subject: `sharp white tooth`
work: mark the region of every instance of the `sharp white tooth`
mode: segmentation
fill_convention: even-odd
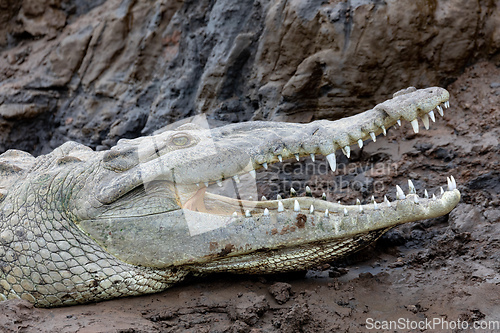
[[[409,194],[416,194],[416,191],[414,186],[411,180],[408,180],[409,190]]]
[[[282,197],[279,193],[277,196],[277,200],[282,200]]]
[[[386,128],[383,126],[381,126],[382,132],[385,137],[387,133],[386,131]]]
[[[283,161],[282,156],[283,155],[277,155],[279,161],[282,162]]]
[[[356,199],[356,205],[361,205],[361,203],[359,199]]]
[[[438,105],[437,108],[438,112],[442,117],[444,116],[444,112],[441,106]]]
[[[255,179],[256,179],[256,171],[255,170],[251,170],[250,172],[249,170],[249,174]]]
[[[424,192],[424,197],[427,199],[429,199],[428,191],[425,189]]]
[[[268,165],[267,162],[264,162],[262,165],[264,168],[265,169],[267,170],[268,169]]]
[[[390,202],[386,196],[385,194],[384,197],[384,203],[386,203],[388,207],[391,207],[391,203]]]
[[[436,197],[434,193],[432,196],[432,200],[436,200]]]
[[[297,194],[294,188],[292,186],[290,189],[290,195],[293,197],[295,197]]]
[[[397,121],[397,124],[401,127],[402,126],[401,121],[399,118]]]
[[[282,212],[284,211],[284,207],[281,201],[279,201],[278,204],[278,212]]]
[[[324,215],[325,217],[329,217],[329,213],[328,209],[326,209]]]
[[[300,212],[300,206],[298,201],[296,199],[294,202],[294,211],[296,212]]]
[[[340,206],[341,202],[339,199],[337,202]]]
[[[310,155],[312,162],[315,162],[315,155],[316,154],[312,153]]]
[[[443,187],[440,187],[440,192],[442,196],[444,193]]]
[[[445,108],[449,108],[450,104],[449,105],[449,101],[446,101],[444,104]]]
[[[433,122],[437,121],[435,119],[434,111],[432,109],[428,114],[429,117],[432,121]]]
[[[307,185],[305,189],[306,191],[306,196],[312,196],[312,192],[310,187],[308,186]]]
[[[455,178],[452,176],[450,176],[451,181],[453,186],[453,189],[456,189],[457,188]]]
[[[348,158],[350,158],[350,146],[346,146],[343,148],[342,149],[344,153],[347,157]]]
[[[236,211],[234,213],[233,211],[232,217],[237,217],[238,215]]]
[[[299,154],[294,154],[295,157],[297,161],[300,161],[300,157]]]
[[[447,181],[448,191],[452,191],[453,189],[453,185],[449,177],[447,177]]]
[[[327,198],[326,194],[324,193],[322,193],[322,200],[326,200]]]
[[[310,209],[309,210],[310,214],[313,214],[314,212],[314,207],[311,203]]]
[[[417,204],[419,203],[419,199],[417,195],[415,195],[414,198],[414,203]]]
[[[422,122],[426,130],[430,129],[429,128],[429,116],[426,114],[425,114],[421,117],[422,121]]]
[[[267,198],[264,196],[262,196],[261,199],[261,201],[267,201]]]
[[[419,128],[418,121],[419,120],[415,119],[411,121],[411,124],[413,129],[415,133],[418,133],[419,132]]]
[[[247,217],[251,217],[252,216],[250,212],[250,210],[246,210],[245,215]]]
[[[369,134],[373,142],[376,142],[376,136],[374,132],[370,132]]]
[[[268,208],[265,208],[263,215],[265,216],[269,216],[270,214]]]
[[[239,176],[237,175],[236,175],[232,177],[235,182],[239,184],[240,182]]]
[[[326,157],[332,171],[334,172],[336,169],[336,158],[335,153],[332,153],[326,156]]]
[[[360,139],[359,138],[358,143],[359,148],[362,148],[363,146],[363,141],[364,140]]]
[[[347,216],[348,214],[348,212],[346,208],[344,208],[344,215]]]
[[[376,211],[378,209],[378,205],[376,201],[373,202],[374,208]]]
[[[222,187],[222,181],[221,180],[217,180],[216,182],[219,187]]]
[[[359,212],[362,213],[363,211],[363,206],[361,205],[357,206],[359,207]]]
[[[397,185],[396,186],[396,195],[397,199],[402,200],[404,200],[406,197],[404,193],[401,188]]]
[[[208,182],[204,182],[205,187],[208,187],[209,185],[209,183]]]
[[[195,184],[197,185],[195,186],[200,187],[200,184],[198,183]]]

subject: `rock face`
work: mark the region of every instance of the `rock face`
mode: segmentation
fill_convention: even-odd
[[[19,148],[38,154],[49,151],[68,140],[75,140],[98,149],[110,147],[120,138],[148,134],[176,120],[205,112],[211,125],[255,119],[306,121],[322,118],[333,119],[358,112],[385,99],[394,92],[408,86],[448,85],[467,65],[482,57],[500,62],[500,15],[495,1],[433,0],[370,1],[266,0],[135,1],[127,0],[26,0],[22,1],[0,0],[0,148],[0,153],[9,148]]]

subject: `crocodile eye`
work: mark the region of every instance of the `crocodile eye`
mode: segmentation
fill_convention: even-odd
[[[171,138],[171,143],[175,146],[180,147],[189,145],[191,143],[191,139],[188,135],[184,134],[178,134],[180,135],[176,135]]]

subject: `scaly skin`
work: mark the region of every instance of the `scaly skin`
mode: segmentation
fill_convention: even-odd
[[[245,201],[206,193],[204,184],[218,182],[223,179],[237,183],[238,177],[279,160],[313,154],[324,154],[335,170],[335,151],[340,148],[349,156],[349,146],[383,132],[401,119],[409,121],[428,115],[434,108],[448,101],[448,92],[440,88],[415,89],[410,88],[370,110],[358,115],[333,122],[323,120],[305,124],[254,122],[235,124],[209,130],[190,124],[149,137],[121,141],[109,151],[97,152],[74,142],[68,142],[47,155],[36,158],[24,152],[11,150],[0,156],[0,299],[22,298],[42,307],[75,304],[161,291],[181,280],[189,273],[199,274],[211,272],[266,273],[305,269],[356,250],[376,239],[386,231],[399,224],[444,215],[455,207],[460,197],[453,178],[448,179],[448,190],[435,198],[420,198],[415,194],[399,194],[397,202],[347,206],[309,197],[264,201]]]

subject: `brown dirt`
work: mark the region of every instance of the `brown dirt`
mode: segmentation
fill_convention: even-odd
[[[387,193],[394,200],[394,185],[399,184],[407,190],[406,180],[411,177],[420,195],[426,187],[431,194],[446,184],[446,176],[455,175],[463,200],[449,216],[404,225],[389,232],[372,247],[339,262],[327,264],[317,269],[290,275],[250,276],[218,275],[194,279],[159,294],[114,300],[95,304],[52,309],[35,309],[24,301],[9,301],[0,303],[0,326],[7,332],[312,332],[353,332],[368,331],[370,321],[411,320],[423,323],[441,318],[453,325],[483,321],[500,321],[500,251],[500,210],[499,203],[500,181],[499,149],[500,125],[500,69],[489,63],[480,63],[471,67],[450,86],[451,108],[445,111],[444,119],[436,114],[437,122],[431,124],[431,130],[414,135],[408,123],[390,130],[388,135],[354,152],[349,164],[340,165],[339,175],[336,179],[317,170],[299,178],[314,186],[316,196],[328,188],[329,199],[351,203],[358,197],[367,202],[373,193],[378,201]],[[375,331],[439,332],[462,332],[460,328],[440,330],[443,326],[416,328],[400,327],[396,329],[380,329]],[[287,178],[296,167],[286,164],[280,173],[272,176],[281,180],[285,191],[294,184]],[[271,178],[264,174],[259,174],[262,192],[270,196],[274,191],[266,181]],[[499,329],[483,329],[476,332],[493,332]],[[318,166],[324,165],[324,161],[317,161]]]

